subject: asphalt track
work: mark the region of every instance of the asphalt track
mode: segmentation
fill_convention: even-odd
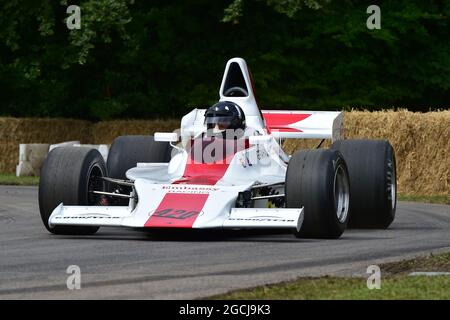
[[[399,202],[396,220],[389,230],[347,230],[340,240],[309,240],[297,239],[290,234],[278,234],[271,232],[173,233],[166,235],[155,235],[131,230],[103,228],[96,235],[79,237],[50,235],[43,227],[38,212],[37,187],[14,187],[0,186],[0,299],[68,299],[72,298],[95,299],[123,298],[128,299],[192,299],[225,292],[234,289],[293,279],[301,276],[336,275],[364,276],[369,265],[422,255],[432,252],[450,251],[450,206]],[[76,264],[81,269],[81,290],[67,290],[67,267]]]

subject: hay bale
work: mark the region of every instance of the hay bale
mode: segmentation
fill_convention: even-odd
[[[67,119],[54,119],[46,118],[42,119],[38,118],[16,118],[7,117],[3,118],[0,118],[0,137],[3,142],[32,143],[38,143],[43,142],[52,144],[63,141],[76,140],[82,141],[82,144],[89,141],[91,134],[91,122],[87,121]]]
[[[396,111],[387,110],[374,112],[360,111],[345,112],[344,119],[344,134],[346,138],[385,139],[390,141],[396,152],[398,172],[398,190],[403,193],[410,194],[450,194],[450,111],[440,111],[424,113],[415,113],[404,110]],[[0,172],[14,172],[17,161],[17,148],[20,143],[57,143],[64,141],[76,140],[82,143],[99,144],[111,144],[115,137],[122,135],[133,135],[152,134],[157,131],[171,132],[179,127],[180,123],[178,119],[138,120],[127,120],[105,121],[93,124],[87,121],[63,119],[0,118]],[[318,145],[321,140],[285,140],[284,149],[290,154],[299,149],[311,149]],[[322,147],[328,147],[330,142],[325,142]]]
[[[14,173],[18,162],[18,156],[19,144],[15,142],[4,142],[3,138],[0,143],[0,172]]]
[[[1,144],[0,149],[1,153],[0,166],[0,172],[7,172],[11,173],[15,172],[18,161],[17,157],[19,144],[45,143],[50,144],[70,140],[78,140],[84,142],[89,142],[91,135],[91,122],[87,121],[67,119],[56,119],[22,118],[2,117],[0,120],[0,138]]]
[[[92,130],[92,141],[89,143],[100,144],[111,144],[116,137],[123,135],[151,135],[158,131],[167,132],[171,132],[179,127],[180,123],[180,120],[170,119],[158,119],[156,120],[125,120],[105,121],[94,124]]]
[[[393,110],[375,112],[359,111],[345,112],[344,119],[344,137],[351,139],[387,139],[392,144],[396,154],[397,165],[398,191],[407,194],[450,194],[450,111],[442,111],[422,113],[416,113],[405,110],[394,111]],[[319,140],[303,141],[290,140],[285,142],[286,149],[290,152],[304,148],[312,148]]]

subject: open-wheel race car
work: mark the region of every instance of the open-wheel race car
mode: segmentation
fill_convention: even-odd
[[[194,109],[182,118],[180,129],[169,133],[156,133],[152,136],[120,136],[112,143],[106,163],[97,150],[85,147],[57,147],[49,153],[42,168],[39,189],[39,204],[42,220],[49,233],[84,235],[94,233],[101,227],[120,227],[157,229],[172,228],[216,229],[251,229],[256,228],[291,229],[296,237],[315,238],[339,238],[347,226],[359,228],[387,228],[394,219],[396,207],[396,167],[394,151],[389,142],[381,140],[344,140],[342,136],[343,112],[261,110],[255,98],[252,78],[245,61],[240,58],[233,58],[227,62],[219,93],[220,101],[208,109]],[[332,147],[298,151],[291,155],[286,154],[282,148],[284,139],[309,139],[332,139]]]

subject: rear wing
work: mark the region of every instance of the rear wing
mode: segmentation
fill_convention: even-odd
[[[317,111],[292,111],[270,110],[263,110],[262,113],[265,121],[266,127],[271,134],[277,138],[316,139],[330,139],[334,141],[342,138],[343,112]],[[187,137],[194,136],[204,131],[204,117],[205,109],[195,109],[183,117],[181,124],[181,137]]]
[[[333,141],[338,140],[342,138],[343,112],[316,111],[292,111],[270,110],[263,110],[262,113],[268,130],[274,137],[281,138],[295,138],[330,139]]]

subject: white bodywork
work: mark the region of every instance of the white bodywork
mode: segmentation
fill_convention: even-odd
[[[187,145],[205,131],[204,120],[205,109],[195,109],[182,118],[180,131],[181,143],[175,147],[170,163],[142,163],[127,171],[127,178],[134,181],[134,194],[139,201],[131,200],[129,206],[65,206],[61,204],[55,209],[49,219],[50,226],[63,225],[143,227],[203,228],[284,228],[300,230],[303,219],[303,208],[274,208],[269,198],[254,198],[252,207],[237,207],[236,202],[240,193],[251,190],[258,186],[269,185],[281,195],[284,193],[284,184],[289,156],[283,153],[278,138],[302,138],[339,139],[342,125],[342,114],[338,112],[286,111],[260,111],[255,99],[250,73],[244,60],[240,58],[233,58],[227,63],[219,94],[221,101],[231,101],[237,103],[244,111],[247,125],[255,135],[268,138],[247,139],[255,143],[232,153],[224,163],[193,163]],[[239,70],[244,80],[248,95],[244,97],[230,97],[225,94],[230,69]],[[158,134],[159,140],[174,141],[176,135]]]

